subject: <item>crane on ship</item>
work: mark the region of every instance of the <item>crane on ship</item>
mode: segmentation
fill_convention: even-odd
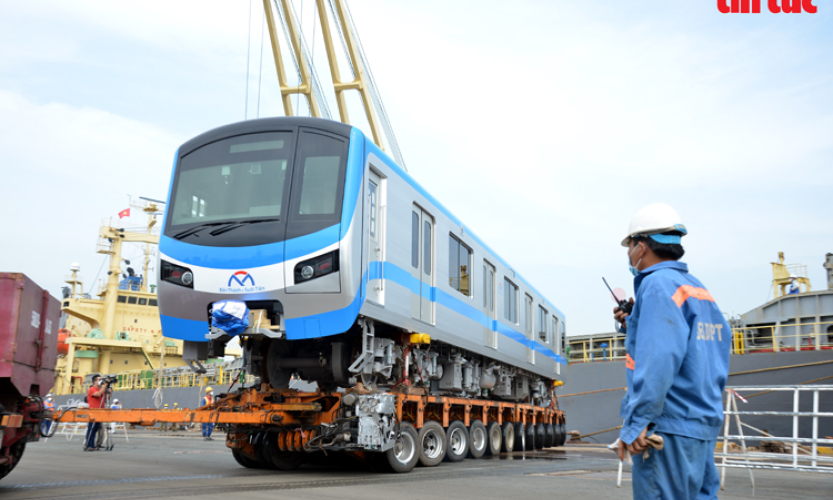
[[[345,0],[315,0],[314,17],[315,28],[319,26],[326,51],[339,120],[346,124],[351,124],[345,91],[356,90],[359,94],[373,140],[380,148],[392,156],[399,165],[407,170],[397,141],[348,7]],[[332,114],[315,66],[309,46],[291,0],[263,0],[263,6],[285,116],[297,116],[297,105],[293,107],[292,96],[297,94],[305,96],[310,116],[333,120]],[[351,78],[343,80],[334,38],[334,31],[339,41],[348,64]],[[291,85],[286,66],[287,59],[291,62],[297,76],[298,85]],[[283,53],[280,39],[283,33],[287,50]]]

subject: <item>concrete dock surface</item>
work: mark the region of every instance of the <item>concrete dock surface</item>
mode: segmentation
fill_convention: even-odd
[[[433,468],[418,467],[408,474],[379,473],[360,466],[347,470],[328,464],[308,465],[291,472],[246,469],[238,465],[225,445],[223,433],[215,433],[215,441],[205,441],[194,431],[168,435],[152,429],[129,430],[129,444],[122,435],[114,438],[115,448],[111,451],[82,452],[82,437],[55,436],[46,442],[29,443],[22,460],[15,470],[0,482],[0,496],[3,500],[32,499],[160,499],[198,496],[202,500],[226,499],[244,494],[247,499],[335,499],[389,500],[424,499],[429,496],[451,499],[532,499],[561,497],[612,499],[632,499],[628,468],[621,488],[616,487],[617,458],[608,450],[592,446],[570,446],[529,453],[504,454],[499,457],[442,464]],[[720,495],[720,499],[830,499],[833,486],[833,476],[826,474],[755,470],[756,488],[752,490],[747,470],[729,469],[726,488]]]

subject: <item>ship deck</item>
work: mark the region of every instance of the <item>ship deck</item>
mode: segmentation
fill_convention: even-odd
[[[595,446],[569,446],[529,453],[503,454],[496,458],[444,463],[434,468],[417,468],[405,475],[382,474],[358,466],[350,471],[330,465],[309,465],[292,472],[284,472],[244,469],[236,463],[223,441],[223,434],[215,431],[216,441],[203,441],[196,430],[167,435],[151,429],[129,430],[129,444],[123,436],[114,436],[114,451],[82,452],[80,436],[69,441],[63,436],[56,436],[44,442],[29,443],[22,460],[14,471],[0,482],[0,495],[5,500],[32,499],[120,499],[199,497],[203,500],[226,499],[231,494],[244,492],[248,499],[287,497],[295,499],[353,499],[372,500],[427,498],[424,482],[442,498],[453,499],[552,498],[554,494],[560,497],[619,499],[632,498],[628,468],[621,489],[616,488],[617,460],[611,451]],[[830,475],[782,471],[755,471],[756,489],[751,489],[747,471],[731,468],[727,473],[726,490],[720,493],[720,499],[760,499],[829,498]]]

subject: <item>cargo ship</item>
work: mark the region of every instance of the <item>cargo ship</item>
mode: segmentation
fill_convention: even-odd
[[[833,380],[833,254],[827,253],[824,265],[828,278],[827,289],[812,291],[805,266],[784,264],[784,254],[780,252],[778,261],[772,263],[774,298],[767,302],[729,321],[733,331],[733,337],[728,386],[750,386],[832,384]],[[585,441],[611,444],[617,438],[622,421],[619,415],[620,405],[626,389],[625,360],[625,334],[608,333],[569,337],[564,341],[569,365],[561,370],[565,385],[557,390],[559,406],[565,412],[572,431]],[[747,402],[742,404],[745,411],[793,411],[793,394],[759,391],[755,393],[740,393]],[[792,418],[758,416],[744,423],[778,436],[792,435]],[[833,419],[821,418],[819,422],[819,436],[833,436]],[[811,437],[813,419],[806,418],[799,421],[799,432],[802,437]],[[801,412],[812,412],[812,396],[806,393],[799,402]],[[799,293],[785,294],[792,275],[801,287]],[[833,401],[821,400],[819,412],[833,412]]]

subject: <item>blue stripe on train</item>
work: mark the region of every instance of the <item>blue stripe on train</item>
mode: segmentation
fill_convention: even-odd
[[[522,333],[496,320],[490,319],[485,313],[461,300],[436,287],[421,287],[421,282],[407,271],[389,262],[381,263],[377,261],[370,263],[369,270],[370,279],[384,279],[409,289],[413,293],[429,299],[488,328],[502,335],[542,354],[566,366],[566,358],[557,354],[546,346],[528,338]]]

